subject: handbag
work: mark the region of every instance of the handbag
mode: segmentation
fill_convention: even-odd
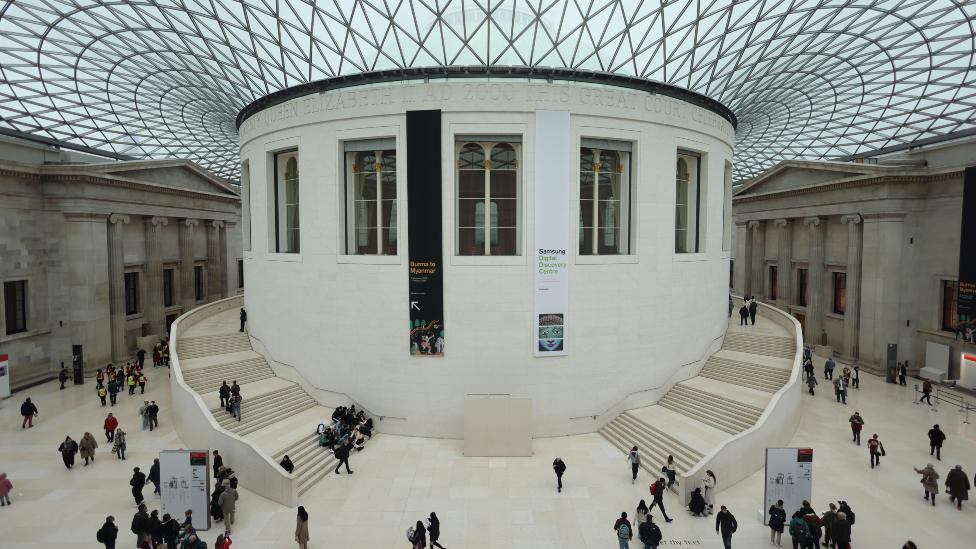
[[[886,453],[883,444],[880,445],[880,450],[881,456],[886,456]]]

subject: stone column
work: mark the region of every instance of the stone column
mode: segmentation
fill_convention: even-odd
[[[72,344],[80,344],[83,348],[86,374],[93,373],[98,368],[103,368],[113,359],[108,238],[109,227],[106,214],[75,213],[65,212],[66,226],[60,264],[65,276],[62,291],[71,298],[65,300],[65,325],[67,341],[52,342],[52,354],[56,364],[63,361],[70,370]],[[56,323],[52,323],[52,333],[57,333]]]
[[[221,280],[222,272],[220,261],[221,256],[220,249],[220,232],[224,222],[217,220],[211,220],[207,225],[207,301],[213,301],[222,298]]]
[[[818,217],[809,217],[804,219],[804,224],[808,226],[809,233],[808,276],[808,282],[807,286],[808,298],[805,321],[806,331],[806,340],[815,344],[821,344],[821,337],[823,330],[823,319],[825,259],[825,221]]]
[[[897,343],[899,360],[913,357],[910,347],[915,337],[901,337],[902,330],[912,333],[918,328],[906,326],[901,314],[901,307],[906,305],[905,296],[912,283],[905,279],[910,276],[902,263],[903,255],[907,253],[905,238],[905,213],[886,213],[880,214],[862,215],[862,235],[861,279],[871,282],[860,287],[858,338],[858,362],[867,372],[884,373],[888,343]],[[919,367],[913,363],[911,369]]]
[[[195,219],[182,219],[179,224],[180,277],[180,297],[184,314],[196,307],[194,283],[194,263],[195,259],[194,244],[194,230],[200,222]]]
[[[126,325],[124,279],[123,225],[129,223],[130,219],[128,215],[113,214],[109,217],[108,240],[110,316],[112,351],[112,360],[116,362],[127,359],[128,351],[126,336]]]
[[[735,253],[734,258],[735,262],[734,267],[734,287],[735,293],[744,297],[750,293],[751,289],[751,259],[752,255],[751,232],[749,231],[747,222],[737,222],[736,225]]]
[[[765,272],[765,223],[762,221],[750,221],[748,226],[752,235],[751,241],[752,247],[751,257],[752,261],[751,266],[751,287],[750,294],[759,297],[761,301],[767,293],[764,288]]]
[[[236,268],[232,270],[229,269],[228,260],[228,241],[227,232],[229,228],[233,226],[233,222],[222,222],[222,226],[219,230],[219,247],[220,251],[219,255],[220,261],[221,279],[220,288],[221,298],[229,297],[231,286],[229,280],[230,272],[236,272]]]
[[[790,220],[786,219],[776,219],[773,224],[778,230],[777,281],[777,303],[780,308],[787,311],[792,298],[791,292],[792,270],[792,224]]]
[[[164,217],[144,217],[146,252],[146,268],[145,272],[146,290],[146,301],[145,305],[146,317],[153,334],[165,338],[165,320],[163,299],[162,264],[162,227],[168,224],[168,219]]]
[[[848,239],[846,283],[846,304],[844,320],[843,356],[851,361],[856,361],[858,354],[858,348],[860,309],[861,269],[863,240],[863,229],[861,216],[856,214],[844,216],[840,219],[848,226]]]

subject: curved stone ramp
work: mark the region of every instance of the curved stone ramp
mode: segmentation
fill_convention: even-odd
[[[721,349],[709,357],[698,376],[675,384],[655,405],[624,412],[601,429],[600,434],[625,453],[636,444],[642,455],[642,468],[657,477],[670,454],[674,457],[682,483],[681,495],[685,503],[706,468],[718,469],[716,457],[734,440],[739,445],[761,438],[765,447],[768,437],[758,437],[753,434],[769,415],[770,409],[786,406],[787,431],[792,434],[798,422],[799,400],[777,398],[782,392],[786,392],[798,378],[802,345],[795,321],[778,310],[762,305],[755,326],[739,327],[737,314],[731,319]],[[753,472],[762,464],[761,456],[753,463],[754,455],[740,456],[745,465],[737,470],[715,471],[726,487]],[[752,454],[759,446],[745,444]],[[780,443],[789,441],[788,435]]]

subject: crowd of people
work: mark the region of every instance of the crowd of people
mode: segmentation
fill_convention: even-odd
[[[236,380],[233,380],[232,384],[228,385],[226,380],[223,380],[221,385],[218,390],[218,394],[221,407],[233,417],[241,421],[241,411],[242,401],[241,388]]]
[[[347,474],[355,473],[350,468],[348,459],[353,450],[360,451],[364,448],[365,442],[372,438],[373,420],[362,410],[357,411],[355,405],[349,407],[339,406],[333,411],[330,424],[320,423],[316,430],[319,445],[332,451],[338,460],[335,470],[336,475],[340,473],[340,469],[344,464]],[[293,470],[293,465],[286,455],[281,464],[290,474]]]

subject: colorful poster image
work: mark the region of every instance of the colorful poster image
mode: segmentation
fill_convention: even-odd
[[[564,314],[540,314],[538,319],[539,323],[538,334],[538,351],[545,353],[564,351],[564,327],[562,323],[564,319]]]

